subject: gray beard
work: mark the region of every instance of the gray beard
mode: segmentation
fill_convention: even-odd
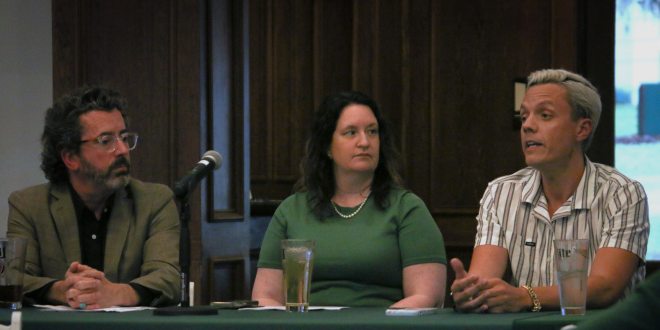
[[[128,171],[122,173],[117,175],[112,173],[113,167],[114,166],[110,166],[107,171],[103,172],[97,170],[90,164],[84,159],[81,162],[81,171],[84,176],[92,180],[96,184],[101,185],[109,189],[109,190],[116,191],[123,188],[127,186],[130,180],[130,166]]]
[[[102,183],[108,188],[112,190],[116,191],[123,188],[127,186],[130,180],[130,174],[126,174],[99,182],[97,183]]]

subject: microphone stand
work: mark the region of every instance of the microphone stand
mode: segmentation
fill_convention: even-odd
[[[179,200],[181,204],[180,221],[180,231],[179,262],[181,270],[181,307],[190,307],[189,281],[190,263],[190,233],[189,229],[190,215],[190,208],[188,200],[188,195],[187,195]]]
[[[179,218],[180,218],[180,234],[179,261],[181,272],[181,307],[171,307],[155,309],[153,313],[159,316],[188,315],[217,315],[219,311],[215,308],[210,308],[206,306],[190,307],[189,278],[191,254],[190,249],[190,233],[189,229],[190,215],[190,208],[188,198],[189,193],[177,199],[180,203],[181,207]]]

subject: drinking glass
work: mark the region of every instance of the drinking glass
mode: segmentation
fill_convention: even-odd
[[[281,241],[282,255],[283,279],[283,287],[285,302],[285,309],[289,312],[306,312],[310,309],[308,300],[310,291],[314,256],[314,249],[315,241],[304,239],[289,239]]]
[[[570,239],[566,240],[554,240],[555,254],[555,264],[559,288],[560,302],[562,315],[584,315],[586,311],[587,285],[587,278],[589,254],[588,249],[588,239]]]
[[[15,310],[22,308],[23,286],[23,281],[25,269],[25,260],[27,244],[27,240],[22,238],[0,238],[0,308],[8,308]]]

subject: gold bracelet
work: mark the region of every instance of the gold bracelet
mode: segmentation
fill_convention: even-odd
[[[522,288],[526,289],[528,292],[532,300],[533,304],[533,306],[531,310],[533,312],[538,312],[542,309],[541,304],[537,296],[533,290],[530,286],[522,286]]]

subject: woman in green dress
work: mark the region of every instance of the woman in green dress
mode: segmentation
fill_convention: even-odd
[[[384,119],[376,102],[360,92],[341,92],[327,96],[313,115],[311,131],[302,167],[303,175],[297,184],[297,192],[285,200],[276,211],[263,240],[252,297],[264,306],[284,305],[280,243],[284,239],[314,239],[316,244],[309,306],[362,306],[427,307],[441,306],[444,300],[446,281],[446,258],[442,235],[422,200],[411,192],[402,188],[400,177],[397,172],[398,158],[389,124]]]

